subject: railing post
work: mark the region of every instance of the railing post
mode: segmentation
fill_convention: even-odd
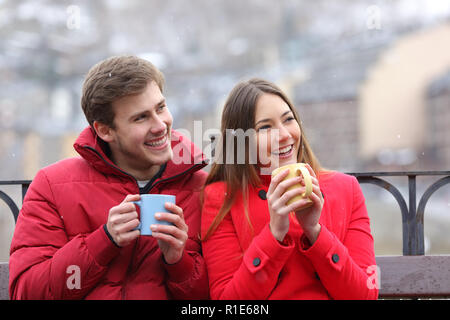
[[[408,251],[406,255],[415,255],[422,254],[418,252],[418,244],[420,241],[419,236],[417,232],[416,215],[416,175],[408,174],[408,181],[409,199],[407,228],[408,232],[407,239],[407,249]]]
[[[28,190],[30,183],[22,183],[22,201],[23,201]]]

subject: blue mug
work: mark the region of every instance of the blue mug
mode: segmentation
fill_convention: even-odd
[[[140,230],[141,235],[153,235],[149,225],[155,224],[174,225],[166,221],[157,220],[154,215],[158,212],[169,212],[165,207],[165,203],[169,202],[175,204],[176,197],[174,195],[154,194],[146,194],[139,196],[142,198],[138,201],[132,201],[140,207],[140,225],[134,230]]]

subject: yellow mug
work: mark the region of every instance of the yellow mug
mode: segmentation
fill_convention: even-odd
[[[272,179],[278,174],[283,171],[289,168],[289,174],[282,180],[285,180],[296,177],[302,175],[305,182],[305,186],[306,190],[303,194],[296,196],[290,199],[287,203],[288,206],[294,202],[307,198],[309,204],[304,207],[312,206],[312,200],[308,199],[312,192],[312,182],[310,174],[304,163],[295,163],[280,167],[276,169],[272,172]],[[287,191],[297,188],[302,187],[301,183],[289,187]]]

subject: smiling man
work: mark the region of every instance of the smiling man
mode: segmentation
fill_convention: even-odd
[[[208,281],[199,243],[200,211],[199,194],[207,173],[201,170],[206,165],[203,154],[187,139],[172,129],[173,120],[163,95],[164,78],[160,71],[147,61],[133,56],[111,57],[99,63],[90,70],[85,79],[81,104],[89,125],[80,135],[73,146],[81,157],[62,160],[39,171],[29,188],[18,219],[10,250],[10,298],[15,299],[202,299],[208,297]],[[139,215],[133,202],[139,200],[141,193],[176,195],[176,204],[165,204],[169,213],[162,213],[160,220],[171,222],[172,226],[157,224],[152,227],[152,236],[142,236],[137,228],[139,224]],[[175,164],[172,150],[174,146],[191,152],[190,160]]]

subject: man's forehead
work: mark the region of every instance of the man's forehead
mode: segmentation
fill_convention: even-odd
[[[160,105],[165,103],[165,98],[156,84],[153,82],[147,86],[143,92],[137,94],[125,96],[120,98],[113,102],[114,111],[120,112],[120,110],[127,112],[134,112],[143,111],[160,106]]]

